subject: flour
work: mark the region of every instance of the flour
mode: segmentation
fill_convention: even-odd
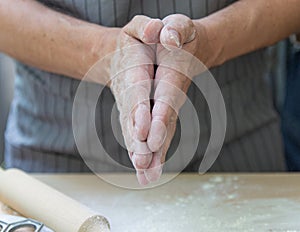
[[[102,216],[96,216],[98,215],[91,217],[86,220],[80,228],[78,232],[109,232],[110,230],[109,222]]]
[[[84,194],[80,193],[80,186],[76,189],[74,186],[70,191],[73,197],[81,200],[81,201],[109,219],[112,232],[300,232],[300,199],[292,196],[288,200],[281,196],[289,195],[291,196],[298,195],[286,189],[293,185],[285,184],[283,188],[275,184],[261,182],[255,177],[246,175],[238,177],[229,175],[221,176],[216,175],[211,177],[201,176],[179,177],[173,181],[160,187],[141,191],[134,191],[119,189],[112,187],[102,187],[102,185],[96,188],[94,182],[84,182],[83,186],[87,185],[86,189],[93,189],[89,192]],[[263,177],[267,180],[273,180],[273,178],[269,178]]]
[[[15,211],[9,207],[1,203],[0,204],[0,214],[6,214],[18,216],[19,214]]]
[[[230,232],[252,232],[261,231],[284,232],[291,231],[300,232],[300,223],[299,219],[300,211],[300,202],[282,199],[261,199],[239,200],[238,185],[238,178],[226,177],[214,177],[205,182],[200,184],[193,192],[184,194],[165,195],[155,201],[147,202],[145,198],[141,199],[125,199],[131,202],[143,202],[144,207],[132,207],[132,211],[122,210],[118,210],[118,220],[123,221],[120,227],[114,227],[114,223],[112,223],[112,232],[116,232],[120,231],[125,232],[183,232],[187,231],[192,232],[196,232],[200,231],[207,232],[217,232],[221,231]],[[135,220],[131,220],[130,215],[139,215],[133,217]],[[291,221],[294,223],[286,223]]]

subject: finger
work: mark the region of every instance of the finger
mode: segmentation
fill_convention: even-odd
[[[126,71],[126,76],[124,81],[128,83],[122,88],[124,88],[120,94],[119,98],[121,98],[121,106],[118,107],[123,110],[123,114],[127,114],[131,124],[130,129],[130,134],[136,139],[141,141],[145,141],[148,135],[151,120],[150,103],[149,99],[151,88],[151,82],[148,70],[143,67],[138,67]]]
[[[145,141],[147,138],[149,132],[151,121],[150,99],[149,98],[151,85],[147,80],[147,83],[138,82],[136,83],[130,88],[127,90],[131,93],[127,93],[128,97],[130,94],[131,98],[126,99],[130,101],[123,103],[128,105],[124,107],[129,107],[128,112],[130,112],[130,114],[133,120],[131,120],[133,132],[132,135],[134,139],[137,139],[141,141]],[[146,87],[144,86],[147,85]]]
[[[186,100],[186,92],[191,81],[183,75],[171,69],[163,67],[159,67],[157,71],[156,76],[155,85],[156,85],[154,97],[154,106],[152,112],[152,118],[151,125],[148,136],[147,143],[149,147],[152,152],[157,152],[165,141],[166,135],[166,128],[168,128],[169,123],[176,121],[176,117],[180,108]]]
[[[148,168],[152,160],[153,155],[151,154],[153,153],[145,154],[140,154],[134,153],[132,157],[132,162],[136,170],[144,170]]]
[[[148,44],[153,43],[158,43],[160,40],[160,32],[163,27],[163,22],[159,19],[153,19],[146,16],[140,15],[138,15],[133,18],[129,24],[127,24],[124,28],[125,33],[143,42]]]
[[[169,122],[169,115],[171,114],[170,110],[171,110],[169,106],[165,103],[156,101],[153,108],[152,112],[152,116],[153,118],[151,122],[151,126],[149,130],[149,135],[147,141],[148,146],[151,151],[153,152],[157,152],[161,147],[166,137],[167,130],[166,128]]]
[[[144,174],[148,182],[155,182],[159,180],[162,174],[162,170],[163,166],[161,160],[162,155],[162,151],[160,151],[155,153],[154,153],[152,162],[151,163],[149,167],[149,168],[144,171]]]
[[[152,160],[152,153],[148,147],[146,142],[141,142],[137,140],[134,140],[134,146],[133,150],[134,150],[132,157],[132,162],[136,170],[143,170],[149,167],[150,164]]]
[[[133,126],[129,128],[134,128],[134,132],[130,130],[130,134],[141,141],[146,140],[150,125],[151,118],[149,97],[151,89],[151,79],[153,79],[154,72],[153,68],[153,64],[155,57],[155,53],[150,46],[140,43],[125,33],[121,33],[121,38],[119,44],[122,48],[118,54],[118,57],[112,65],[115,70],[114,72],[121,78],[112,81],[112,87],[120,111],[126,111],[122,114],[126,114],[128,119],[132,119]],[[134,36],[141,36],[142,31],[141,28],[150,23],[151,19],[147,17],[142,16],[140,17],[136,17],[123,29]],[[126,70],[124,76],[124,71],[121,70]]]
[[[164,26],[161,32],[160,36],[160,40],[163,45],[167,48],[169,47],[167,46],[174,46],[180,48],[184,45],[182,44],[188,43],[194,40],[196,36],[196,30],[194,25],[191,19],[188,17],[184,15],[178,14],[174,14],[176,15],[170,15],[163,19]]]
[[[145,141],[147,138],[150,127],[151,121],[150,106],[148,102],[147,103],[143,103],[138,105],[136,110],[135,111],[134,119],[135,135],[136,138],[141,141]]]
[[[150,154],[151,152],[148,147],[146,142],[138,139],[136,135],[140,131],[136,129],[136,124],[140,125],[144,124],[146,126],[140,126],[142,130],[141,134],[147,135],[150,126],[151,120],[150,109],[149,96],[150,88],[151,88],[150,84],[147,80],[145,81],[139,81],[135,84],[130,86],[122,92],[114,96],[118,99],[117,101],[118,107],[120,110],[120,119],[122,131],[126,146],[129,152],[143,155]],[[142,161],[136,158],[137,163],[135,166],[139,168],[147,168],[144,166],[146,161],[143,161],[146,157],[141,156]],[[142,108],[148,109],[143,111],[143,117],[139,116],[139,108]],[[144,165],[139,165],[140,162]],[[147,159],[151,159],[151,157]]]
[[[167,136],[164,143],[162,147],[159,152],[154,153],[152,161],[148,168],[148,169],[145,170],[145,175],[147,179],[149,182],[153,182],[157,181],[160,177],[162,173],[163,164],[164,164],[166,157],[167,152],[170,146],[172,140],[175,133],[176,127],[176,123],[170,123],[167,132]]]
[[[146,177],[144,173],[144,171],[137,171],[136,173],[137,179],[140,185],[144,186],[148,184],[149,184],[149,182]]]
[[[124,135],[125,138],[130,141],[129,144],[128,146],[127,144],[128,153],[134,167],[137,171],[141,171],[147,169],[149,166],[152,160],[153,155],[149,148],[148,147],[146,142],[140,142],[139,140],[135,140],[131,138],[133,137],[127,132],[128,133]],[[126,128],[128,129],[124,131],[129,131],[130,129],[131,128]],[[130,127],[130,123],[128,123],[128,127]]]
[[[153,154],[150,151],[147,147],[147,146],[144,146],[146,143],[141,143],[140,147],[141,146],[143,146],[145,147],[143,148],[139,148],[136,150],[141,150],[141,149],[145,150],[141,153],[143,154],[139,154],[132,152],[128,152],[130,159],[132,162],[134,167],[137,171],[137,174],[142,172],[149,167],[149,166],[152,161]],[[148,152],[150,153],[147,153]]]

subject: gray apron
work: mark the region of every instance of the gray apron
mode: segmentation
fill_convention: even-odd
[[[15,167],[34,172],[84,172],[89,170],[82,160],[76,147],[72,130],[72,106],[75,94],[79,81],[67,77],[46,72],[17,62],[17,73],[15,87],[15,94],[6,131],[6,138],[5,161],[7,167]],[[278,116],[274,110],[270,90],[265,77],[269,66],[269,57],[265,50],[261,50],[230,61],[219,67],[211,70],[223,93],[227,111],[227,131],[224,145],[218,158],[210,170],[215,171],[285,171],[285,162],[282,147]],[[206,16],[235,2],[230,0],[192,0],[186,1],[176,0],[40,0],[46,5],[56,10],[90,22],[110,27],[121,27],[125,25],[136,15],[141,14],[161,18],[174,13],[181,13],[195,19]],[[96,112],[98,134],[108,154],[115,160],[124,165],[132,167],[126,150],[119,145],[113,134],[110,122],[111,118],[107,114],[113,110],[114,98],[110,90],[106,87],[99,99]],[[207,105],[201,93],[193,84],[187,94],[197,109],[201,131],[201,137],[197,151],[192,160],[186,168],[185,171],[197,171],[210,136],[210,119]],[[101,171],[118,171],[118,169],[107,162],[104,156],[101,165]],[[178,129],[168,154],[170,156],[176,147],[180,133]],[[175,167],[166,171],[177,171]]]

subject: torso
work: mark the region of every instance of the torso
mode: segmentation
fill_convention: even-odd
[[[16,92],[6,133],[7,146],[6,153],[6,159],[8,166],[16,166],[26,170],[41,171],[68,171],[85,170],[80,161],[72,166],[68,163],[70,159],[74,160],[78,159],[78,154],[72,133],[72,105],[75,92],[79,82],[70,78],[52,74],[18,63],[16,83]],[[269,88],[264,78],[269,66],[268,57],[264,49],[228,62],[222,66],[211,70],[222,91],[227,108],[228,126],[224,147],[219,158],[211,170],[223,171],[277,171],[284,170],[285,166],[282,151],[277,115],[273,109],[272,100]],[[193,18],[201,18],[227,6],[235,1],[227,0],[192,0],[186,1],[176,0],[64,0],[40,0],[42,2],[55,9],[84,20],[110,27],[121,27],[127,24],[134,15],[141,14],[161,18],[173,13],[181,13]],[[105,89],[99,100],[97,111],[99,135],[108,153],[116,160],[126,165],[131,166],[126,150],[119,146],[113,135],[110,124],[110,119],[107,115],[113,107],[114,99],[109,89]],[[201,133],[201,144],[193,161],[188,167],[188,171],[196,171],[210,135],[209,116],[207,106],[201,94],[192,85],[188,94],[192,101],[196,105],[200,117]],[[114,168],[106,166],[104,157],[103,166],[104,171],[114,170]],[[59,164],[59,159],[63,160],[64,164]],[[21,162],[26,158],[28,162]],[[49,157],[49,163],[45,157]]]

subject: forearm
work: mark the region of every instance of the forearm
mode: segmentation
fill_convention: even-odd
[[[116,44],[116,39],[120,29],[108,28],[82,21],[54,11],[33,0],[4,0],[0,2],[0,51],[4,52],[13,57],[25,63],[53,73],[66,75],[80,80],[93,64],[106,55],[114,51]],[[103,70],[103,76],[99,78],[99,83],[104,83],[109,79],[108,70]]]
[[[291,34],[300,31],[300,0],[241,0],[226,8],[202,19],[194,21],[197,27],[204,27],[208,38],[208,45],[211,49],[210,59],[206,62],[211,66],[217,66],[233,58],[247,53],[273,44],[285,38]]]

